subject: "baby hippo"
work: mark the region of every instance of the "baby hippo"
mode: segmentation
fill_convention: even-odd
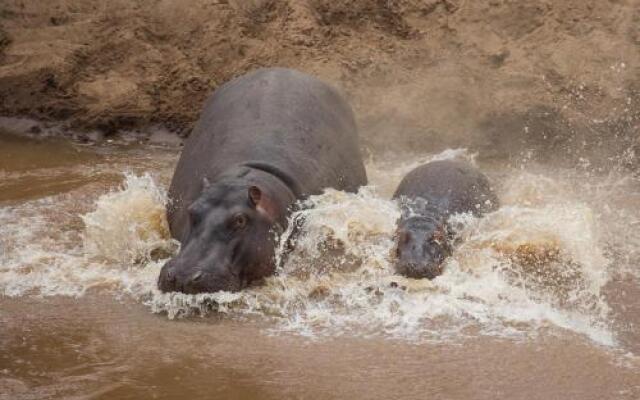
[[[466,162],[449,160],[431,162],[417,167],[407,174],[399,185],[393,197],[401,202],[402,213],[398,222],[396,254],[397,258],[396,270],[399,274],[412,278],[425,278],[432,279],[441,274],[443,262],[452,252],[453,232],[447,221],[451,215],[461,213],[471,213],[476,216],[495,210],[498,206],[498,200],[491,188],[486,176]]]

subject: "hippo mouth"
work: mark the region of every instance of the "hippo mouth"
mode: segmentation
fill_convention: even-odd
[[[439,262],[427,264],[415,262],[399,262],[396,267],[396,272],[409,278],[417,279],[421,279],[425,278],[431,280],[442,274],[444,269],[444,259]]]
[[[222,274],[221,273],[209,272],[199,269],[194,271],[182,272],[176,269],[169,260],[161,270],[158,280],[158,289],[163,292],[179,292],[187,294],[212,293],[222,291],[234,292],[242,290],[247,285],[246,281],[242,279],[238,276],[229,272]]]

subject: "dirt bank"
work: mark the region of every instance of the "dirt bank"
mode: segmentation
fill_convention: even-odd
[[[640,0],[486,0],[185,0],[178,2],[167,0],[50,0],[46,2],[3,0],[0,9],[0,116],[30,116],[41,120],[64,121],[70,128],[110,132],[161,124],[183,135],[188,133],[206,95],[219,84],[254,67],[279,65],[297,68],[325,78],[343,89],[355,106],[366,145],[372,149],[434,149],[454,145],[473,146],[485,157],[510,155],[526,147],[543,158],[560,150],[589,155],[601,152],[604,147],[635,162],[634,150],[640,150]]]

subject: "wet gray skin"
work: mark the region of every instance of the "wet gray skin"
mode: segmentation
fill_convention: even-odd
[[[408,277],[433,279],[443,273],[443,262],[453,253],[453,241],[454,233],[447,221],[452,214],[469,213],[479,216],[496,209],[499,203],[486,176],[466,162],[449,160],[431,162],[420,166],[409,172],[401,182],[393,197],[401,201],[402,215],[398,222],[396,253],[396,272]]]
[[[442,267],[444,260],[452,254],[452,239],[448,233],[448,229],[445,221],[438,221],[422,216],[414,216],[409,218],[403,218],[398,222],[396,256],[396,271],[400,274],[412,278],[423,278],[432,279],[442,274]]]
[[[175,291],[192,294],[204,292],[229,291],[237,291],[256,281],[273,273],[275,266],[273,262],[276,237],[286,223],[286,212],[288,207],[294,200],[294,195],[283,184],[261,172],[245,168],[238,168],[238,172],[205,188],[201,196],[188,209],[190,224],[190,231],[181,251],[162,268],[158,281],[159,289],[166,292]]]
[[[205,103],[199,119],[186,142],[169,189],[168,221],[172,236],[181,242],[181,251],[162,268],[158,281],[158,288],[165,292],[178,291],[191,294],[224,290],[237,291],[275,272],[276,234],[285,227],[293,203],[328,188],[353,192],[368,182],[359,148],[357,128],[351,107],[334,88],[307,74],[285,68],[269,68],[254,71],[220,86]]]

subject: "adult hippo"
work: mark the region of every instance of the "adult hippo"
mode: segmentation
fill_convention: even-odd
[[[461,213],[471,213],[478,216],[496,209],[499,204],[486,176],[466,162],[449,160],[431,162],[420,166],[408,173],[401,182],[393,197],[401,200],[402,213],[398,223],[396,255],[397,259],[396,269],[398,273],[413,278],[425,278],[432,279],[442,273],[443,262],[452,252],[453,231],[447,222],[451,215]]]
[[[171,234],[182,243],[180,252],[163,266],[158,281],[159,290],[194,293],[238,290],[275,272],[275,238],[286,226],[291,207],[296,201],[330,188],[354,192],[367,181],[359,147],[357,128],[351,108],[336,90],[324,82],[298,71],[281,68],[256,70],[220,86],[207,101],[191,135],[186,142],[170,185],[168,217]]]

